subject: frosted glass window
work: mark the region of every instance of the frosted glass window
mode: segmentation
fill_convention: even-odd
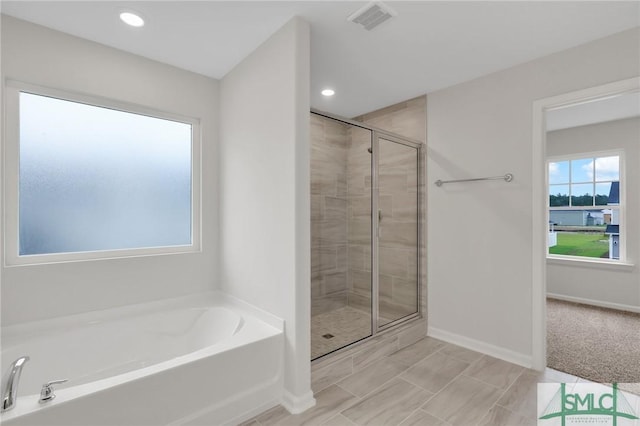
[[[32,255],[191,245],[192,241],[192,124],[185,123],[33,94],[20,91],[19,126],[19,255]]]

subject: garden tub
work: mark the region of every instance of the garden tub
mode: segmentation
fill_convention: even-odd
[[[10,326],[2,328],[2,373],[6,374],[9,364],[21,356],[29,356],[30,360],[23,366],[16,407],[0,414],[0,421],[5,425],[210,425],[233,424],[244,420],[278,403],[281,399],[284,342],[282,321],[243,302],[220,293],[212,292],[188,297]],[[57,379],[69,379],[66,383],[55,386],[55,399],[42,404],[38,402],[42,384]]]

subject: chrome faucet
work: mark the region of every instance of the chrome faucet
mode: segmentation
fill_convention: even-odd
[[[54,399],[56,396],[54,392],[53,385],[61,384],[67,382],[69,379],[57,379],[59,380],[54,380],[46,383],[42,385],[40,397],[38,402],[41,404],[48,402]]]
[[[6,374],[2,381],[2,395],[3,395],[1,411],[6,411],[15,407],[17,400],[17,394],[19,381],[23,366],[30,359],[29,356],[22,356],[13,362],[10,366]]]

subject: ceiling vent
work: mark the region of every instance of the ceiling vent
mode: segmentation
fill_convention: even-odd
[[[381,2],[371,2],[348,17],[347,20],[363,26],[366,30],[370,31],[384,22],[397,15],[397,13]]]

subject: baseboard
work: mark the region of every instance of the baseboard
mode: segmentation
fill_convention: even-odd
[[[437,328],[433,327],[428,327],[427,336],[431,337],[469,349],[528,368],[532,368],[532,359],[531,355],[522,354],[508,349],[477,340]]]
[[[297,396],[292,394],[285,389],[282,396],[281,405],[288,411],[292,414],[298,414],[303,412],[312,407],[316,405],[316,401],[311,390],[301,396]]]
[[[550,298],[565,301],[589,305],[600,307],[613,309],[637,313],[640,313],[640,306],[635,306],[595,300],[577,297],[563,295],[552,293],[547,293],[547,297]]]
[[[250,410],[243,414],[234,418],[230,421],[224,424],[227,426],[235,425],[239,425],[244,422],[253,418],[275,407],[279,406],[280,402],[278,399],[276,399],[269,402],[266,402],[256,406],[252,407]],[[210,424],[212,425],[217,423],[206,423],[202,422],[202,419],[198,419],[198,424]]]

